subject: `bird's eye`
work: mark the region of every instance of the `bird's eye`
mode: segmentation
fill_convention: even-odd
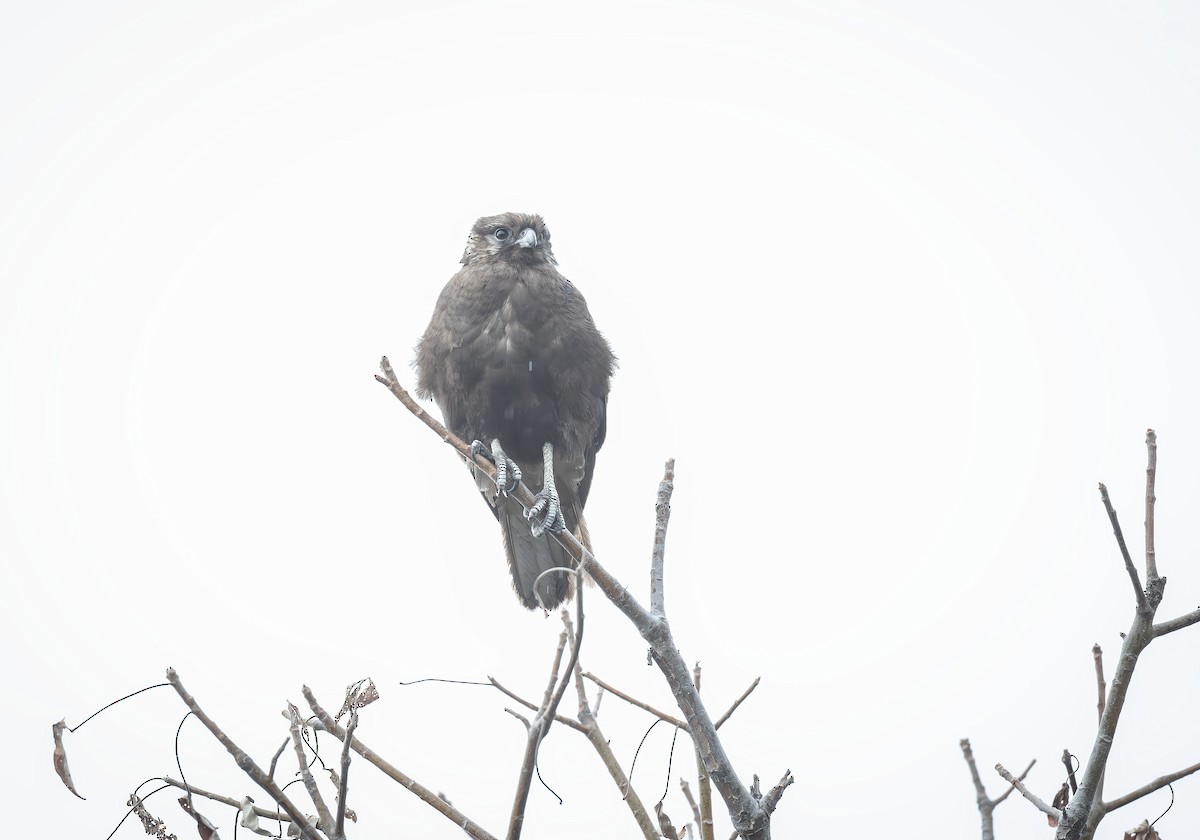
[[[509,229],[502,227],[498,227],[493,232],[493,236],[498,240],[502,241],[508,239],[512,233]]]

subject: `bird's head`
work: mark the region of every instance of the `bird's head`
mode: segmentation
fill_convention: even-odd
[[[506,213],[478,219],[472,229],[461,261],[464,265],[477,260],[504,260],[526,264],[543,262],[552,264],[556,263],[550,244],[550,233],[541,217],[533,214]]]

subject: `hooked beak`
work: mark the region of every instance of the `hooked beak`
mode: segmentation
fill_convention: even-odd
[[[525,228],[520,233],[514,242],[515,245],[522,248],[530,248],[538,245],[538,239],[535,231],[531,228]]]

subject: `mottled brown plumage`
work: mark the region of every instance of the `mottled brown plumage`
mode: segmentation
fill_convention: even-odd
[[[589,492],[596,454],[605,440],[607,399],[615,358],[606,340],[595,327],[582,295],[557,269],[547,228],[540,216],[509,213],[477,220],[462,258],[463,267],[442,290],[427,330],[417,346],[418,394],[436,400],[447,426],[464,440],[489,444],[498,440],[508,458],[520,468],[525,485],[547,500],[555,487],[565,528],[586,540],[583,510]],[[534,580],[548,568],[573,566],[570,556],[542,527],[554,528],[553,515],[544,524],[535,517],[532,531],[519,504],[484,480],[479,488],[500,522],[514,587],[524,606],[553,608],[571,596],[571,575],[559,573],[543,576],[534,594]],[[543,487],[544,444],[553,445],[553,487]]]

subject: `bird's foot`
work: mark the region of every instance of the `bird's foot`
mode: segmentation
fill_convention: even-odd
[[[540,537],[547,531],[555,533],[565,530],[566,524],[561,511],[560,502],[555,483],[553,467],[553,451],[552,444],[546,442],[543,447],[544,472],[542,489],[534,496],[534,504],[525,511],[525,515],[530,524],[531,532],[535,538]]]
[[[531,532],[536,539],[546,532],[558,533],[565,529],[566,525],[561,511],[559,497],[552,483],[548,488],[544,488],[536,494],[534,504],[524,512],[530,523]]]
[[[501,447],[499,440],[494,438],[489,449],[482,441],[474,440],[471,444],[471,456],[482,455],[493,463],[496,468],[496,485],[497,495],[506,494],[516,489],[522,479],[522,472],[515,462],[508,458]]]

